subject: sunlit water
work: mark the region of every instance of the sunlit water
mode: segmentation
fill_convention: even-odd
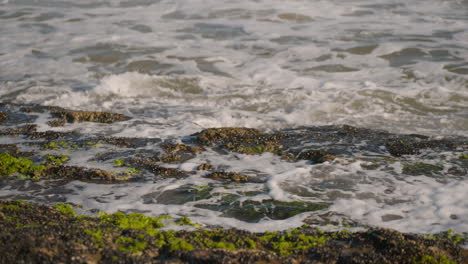
[[[159,1],[155,0],[61,1],[39,0],[2,0],[0,4],[0,101],[54,105],[75,109],[113,111],[132,116],[131,120],[111,125],[83,124],[54,129],[40,122],[41,129],[64,130],[78,129],[84,133],[118,136],[151,137],[181,141],[183,137],[210,127],[254,127],[268,131],[295,127],[345,124],[400,133],[416,133],[432,136],[468,136],[468,0],[299,1],[257,0],[228,1],[202,0]],[[396,178],[394,172],[401,173],[402,162],[392,163],[392,169],[363,171],[358,162],[344,161],[315,165],[305,162],[287,163],[268,153],[259,156],[233,155],[221,156],[208,151],[178,166],[187,171],[206,161],[228,167],[233,171],[253,170],[265,174],[269,180],[263,184],[247,184],[226,189],[220,188],[211,192],[226,193],[260,192],[253,199],[297,200],[330,203],[328,209],[319,212],[301,214],[285,220],[262,219],[258,224],[221,216],[219,212],[197,207],[197,203],[163,204],[147,197],[157,197],[165,191],[192,184],[200,186],[213,183],[199,173],[187,179],[124,185],[97,185],[74,182],[63,188],[69,191],[49,190],[37,194],[37,200],[47,202],[50,195],[61,195],[65,201],[83,205],[83,209],[115,210],[137,210],[149,213],[166,213],[190,216],[203,223],[257,230],[281,229],[299,225],[307,218],[323,224],[333,221],[383,226],[414,232],[435,232],[451,228],[461,232],[468,232],[467,177],[440,180],[427,176]],[[0,196],[17,195],[18,190],[3,188]],[[74,162],[83,165],[89,157],[77,155]],[[446,153],[439,163],[455,158]],[[217,203],[216,197],[206,202]]]

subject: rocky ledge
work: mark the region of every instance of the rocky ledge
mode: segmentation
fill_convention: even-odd
[[[20,201],[8,201],[0,200],[0,263],[377,263],[381,264],[388,263],[402,264],[407,263],[442,263],[447,264],[468,263],[468,251],[458,246],[463,238],[451,232],[428,236],[400,233],[394,230],[374,228],[360,232],[349,232],[345,230],[337,232],[327,232],[305,225],[296,229],[275,232],[255,233],[232,229],[202,228],[186,217],[176,219],[165,215],[151,217],[135,213],[130,214],[118,213],[110,214],[102,213],[94,217],[76,214],[72,206],[68,204],[57,204],[51,207]],[[185,226],[185,230],[175,231],[168,228],[172,226]]]
[[[403,135],[349,126],[330,126],[299,128],[268,132],[250,128],[209,128],[183,138],[182,142],[152,138],[123,138],[82,134],[78,131],[58,132],[56,126],[72,126],[67,123],[84,122],[108,123],[129,121],[129,117],[117,113],[67,110],[57,107],[30,105],[0,104],[0,188],[16,188],[20,194],[1,198],[0,203],[0,263],[380,263],[468,263],[468,251],[459,246],[465,238],[449,231],[435,235],[423,235],[407,234],[387,229],[371,228],[358,232],[326,232],[307,225],[296,229],[279,232],[254,233],[200,226],[185,217],[176,219],[166,216],[151,217],[139,214],[114,213],[89,216],[77,205],[64,204],[56,200],[39,200],[53,207],[16,200],[37,200],[27,189],[38,189],[64,185],[72,181],[79,181],[100,184],[124,184],[128,182],[186,178],[196,174],[211,180],[211,184],[204,186],[185,185],[177,189],[165,191],[156,197],[142,196],[144,202],[174,205],[197,201],[195,207],[221,212],[223,216],[255,223],[266,217],[273,219],[285,219],[301,213],[321,210],[329,207],[328,203],[288,202],[269,200],[257,201],[248,197],[262,194],[257,192],[222,195],[216,204],[203,201],[221,195],[212,190],[225,186],[265,182],[268,176],[249,171],[229,171],[225,165],[213,165],[207,160],[195,165],[193,170],[180,170],[177,165],[210,151],[222,155],[270,155],[285,162],[329,163],[346,164],[357,163],[362,170],[386,170],[399,177],[424,175],[442,181],[449,179],[464,179],[468,174],[468,140],[462,137],[440,138],[435,139],[421,135]],[[403,165],[401,171],[394,170],[396,161]],[[77,215],[73,208],[80,211],[82,215]],[[44,122],[39,130],[38,122]],[[316,224],[313,219],[307,223]]]

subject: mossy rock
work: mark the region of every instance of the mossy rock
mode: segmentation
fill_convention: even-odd
[[[211,198],[211,192],[213,188],[209,186],[200,186],[187,185],[174,189],[165,191],[154,198],[159,204],[184,204],[190,202],[202,200]],[[153,198],[146,196],[142,196],[143,200],[148,200],[148,199],[152,200]]]
[[[107,123],[113,123],[119,121],[124,121],[130,119],[129,117],[122,114],[107,112],[101,112],[83,111],[63,110],[56,111],[50,112],[52,116],[59,119],[55,124],[56,125],[60,124],[61,120],[70,123],[88,122]]]
[[[136,167],[148,170],[156,176],[167,178],[185,178],[189,176],[192,172],[183,171],[175,168],[168,168],[158,164],[162,161],[159,157],[152,157],[150,158],[134,158],[128,161],[131,165]]]
[[[211,129],[206,129],[198,133],[194,134],[194,136],[197,136],[197,141],[204,145],[211,145],[220,143],[224,141],[230,141],[236,138],[246,137],[250,137],[264,134],[263,132],[257,129],[249,128],[209,128]]]
[[[445,168],[441,165],[437,165],[420,162],[416,162],[414,163],[407,163],[403,164],[403,168],[402,172],[405,174],[417,176],[418,175],[435,176],[433,175],[439,173]]]
[[[223,181],[230,181],[238,183],[242,183],[249,182],[249,178],[248,176],[239,174],[234,172],[229,172],[219,171],[217,172],[213,172],[208,174],[206,177],[211,179]]]
[[[200,171],[210,171],[214,170],[214,166],[209,163],[202,163],[204,164],[199,164],[201,165],[197,166],[197,170]]]
[[[41,178],[44,175],[46,168],[45,166],[34,164],[29,158],[23,157],[19,157],[17,158],[13,156],[6,152],[0,153],[0,177],[10,176],[17,175],[20,177],[26,177],[30,179],[37,180]]]
[[[161,147],[165,152],[174,154],[184,152],[194,153],[198,153],[202,151],[203,149],[200,147],[191,146],[183,144],[178,144],[165,143],[161,144]]]
[[[235,218],[247,222],[257,222],[266,217],[275,220],[282,220],[301,213],[320,210],[327,208],[329,206],[322,203],[313,203],[294,201],[296,202],[286,202],[274,200],[265,200],[261,201],[247,200],[241,201],[239,200],[240,196],[234,195],[227,195],[222,198],[220,202],[216,204],[197,204],[196,207],[217,211],[223,212],[222,216]]]
[[[467,250],[461,248],[451,239],[439,236],[427,237],[411,234],[405,234],[387,229],[372,229],[360,232],[326,232],[306,226],[300,228],[278,232],[253,233],[234,229],[198,229],[194,231],[161,230],[165,226],[162,222],[168,216],[151,217],[140,214],[126,214],[119,212],[112,214],[102,214],[97,217],[77,216],[70,205],[60,204],[51,207],[17,201],[0,201],[0,218],[2,230],[0,234],[0,263],[162,263],[170,261],[176,263],[267,263],[306,263],[310,262],[325,263],[364,263],[375,264],[379,263],[400,264],[425,263],[466,263]],[[192,221],[187,218],[176,222],[185,225],[193,225]]]
[[[151,171],[157,176],[159,176],[165,178],[185,178],[189,176],[189,172],[184,171],[174,168],[168,168],[156,165],[151,167]]]
[[[128,182],[128,175],[118,175],[111,172],[99,169],[93,169],[77,166],[54,166],[46,169],[45,174],[47,177],[47,179],[58,179],[62,180],[66,182],[74,180],[79,180],[84,182],[103,183],[111,183]]]
[[[454,150],[458,147],[453,141],[447,140],[421,140],[417,138],[397,138],[395,139],[390,139],[386,141],[385,146],[389,153],[393,156],[399,157],[403,155],[412,155],[419,154],[422,149],[431,149],[436,150],[434,149],[447,150]]]
[[[70,157],[66,155],[57,155],[47,154],[43,157],[46,159],[46,163],[51,165],[54,166],[62,165],[70,160]]]
[[[250,143],[236,142],[230,142],[223,146],[231,151],[240,153],[250,155],[260,154],[265,152],[269,152],[277,154],[281,153],[283,146],[277,142],[273,141],[266,141],[262,142]]]
[[[306,151],[301,151],[297,154],[294,156],[296,160],[309,160],[313,162],[314,163],[321,163],[334,160],[334,159],[338,157],[331,153],[324,150],[304,150]]]
[[[162,146],[161,147],[166,153],[167,154],[162,154],[159,158],[161,161],[167,163],[182,162],[186,161],[195,157],[197,153],[201,152],[203,149],[200,147],[196,147],[190,146],[183,144],[179,144],[164,143],[160,145]]]

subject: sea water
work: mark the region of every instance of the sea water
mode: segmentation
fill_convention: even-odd
[[[210,127],[250,127],[270,131],[300,127],[344,124],[399,133],[421,134],[433,137],[448,136],[468,136],[468,1],[464,0],[321,0],[238,0],[106,0],[1,0],[0,5],[0,101],[51,105],[80,110],[111,111],[131,116],[131,120],[107,125],[88,123],[73,124],[60,128],[50,128],[42,118],[37,123],[42,130],[71,131],[79,129],[83,133],[108,136],[158,138],[180,142],[186,136]],[[459,232],[468,232],[468,181],[467,176],[441,179],[425,176],[395,177],[391,170],[362,170],[359,161],[328,162],[319,165],[305,162],[288,163],[269,153],[254,156],[237,154],[221,155],[209,150],[179,165],[167,165],[186,170],[195,170],[196,165],[208,161],[213,164],[226,166],[233,171],[253,171],[267,176],[266,183],[253,183],[214,190],[219,193],[237,193],[266,190],[251,199],[264,200],[328,202],[331,206],[319,212],[304,213],[285,220],[264,219],[251,223],[224,216],[219,212],[196,207],[197,202],[172,205],[145,202],[145,197],[190,184],[203,185],[212,183],[198,173],[186,179],[115,185],[104,185],[73,182],[64,187],[69,191],[49,190],[36,193],[31,200],[46,202],[50,196],[61,196],[64,201],[82,205],[84,210],[97,209],[109,212],[134,210],[152,214],[188,215],[199,223],[259,231],[289,228],[303,224],[305,219],[315,219],[320,226],[334,221],[358,223],[363,226],[383,226],[411,232],[437,232],[451,228]],[[75,154],[72,164],[89,166],[87,156]],[[0,197],[13,197],[19,193],[13,188],[2,188]],[[401,174],[403,163],[397,161],[391,165],[393,171]],[[446,152],[438,163],[455,158]]]

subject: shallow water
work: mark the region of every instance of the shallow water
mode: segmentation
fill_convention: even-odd
[[[266,131],[307,126],[347,124],[399,133],[411,133],[432,136],[468,136],[468,0],[323,1],[210,1],[119,0],[95,1],[3,0],[0,4],[0,98],[1,102],[36,103],[85,110],[113,111],[132,116],[131,120],[110,125],[92,124],[72,124],[62,128],[49,128],[43,118],[37,122],[43,130],[74,130],[97,135],[162,138],[180,142],[188,135],[210,127],[255,127]],[[450,228],[467,233],[468,204],[465,195],[468,183],[466,177],[449,177],[441,173],[442,180],[429,175],[398,177],[406,160],[399,160],[384,168],[364,171],[357,161],[335,162],[322,164],[286,163],[271,154],[256,156],[230,154],[222,156],[209,151],[177,166],[189,171],[204,161],[226,166],[232,171],[252,171],[266,175],[269,180],[265,183],[220,188],[217,192],[240,193],[251,191],[262,192],[252,199],[323,202],[330,204],[328,210],[297,215],[287,220],[262,219],[259,223],[249,223],[195,206],[197,202],[169,206],[148,197],[187,185],[206,185],[212,182],[198,174],[185,180],[123,185],[97,185],[74,182],[58,190],[49,190],[33,199],[45,202],[56,202],[49,197],[61,196],[59,200],[81,204],[85,208],[111,211],[132,209],[153,213],[169,213],[189,216],[204,223],[241,227],[252,230],[285,228],[302,224],[302,220],[315,217],[318,224],[323,225],[335,221],[392,227],[402,231],[435,232]],[[443,165],[445,173],[457,154],[443,153],[436,157],[422,156],[407,158]],[[82,165],[91,157],[79,152],[71,161]],[[0,189],[0,196],[17,195],[18,190]],[[203,203],[218,203],[215,197]]]

